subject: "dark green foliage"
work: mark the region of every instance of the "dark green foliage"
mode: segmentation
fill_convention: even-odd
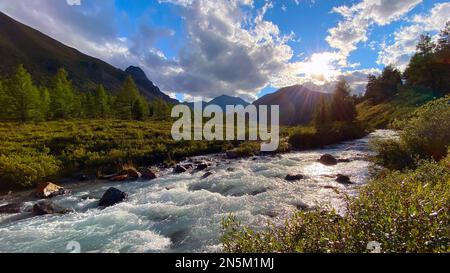
[[[75,101],[75,97],[73,91],[71,82],[69,81],[67,72],[63,69],[59,69],[53,80],[53,83],[51,95],[51,105],[52,117],[55,119],[63,119],[72,117],[74,109]]]
[[[333,99],[331,107],[331,112],[332,120],[337,121],[352,121],[356,119],[357,112],[356,111],[356,107],[352,97],[350,95],[350,88],[348,84],[345,80],[342,80],[337,83],[333,96]]]
[[[356,122],[334,122],[329,125],[326,130],[317,130],[316,128],[306,127],[298,129],[292,132],[289,137],[289,144],[296,149],[309,149],[321,147],[344,141],[356,139],[363,137],[367,134],[366,128],[363,124]]]
[[[140,94],[132,78],[128,77],[118,95],[114,98],[108,94],[101,84],[93,92],[87,91],[82,93],[73,90],[71,82],[67,73],[64,69],[60,69],[55,76],[51,88],[39,87],[34,86],[30,75],[23,66],[20,66],[16,74],[6,81],[0,81],[0,106],[2,110],[0,114],[0,120],[7,121],[36,121],[81,118],[105,119],[115,116],[121,119],[129,120],[133,119],[138,120],[144,120],[150,117],[157,120],[170,120],[171,105],[159,98],[152,102],[150,106],[146,99]]]
[[[402,85],[402,77],[400,71],[391,66],[386,66],[381,75],[378,77],[371,75],[368,78],[368,82],[365,95],[365,99],[373,100],[371,102],[379,103],[384,101],[393,97],[398,90]]]
[[[449,38],[450,26],[450,21],[441,33],[437,43],[433,42],[430,35],[422,35],[421,39],[417,47],[417,53],[412,58],[404,74],[405,79],[409,85],[422,86],[426,87],[432,90],[440,92],[441,95],[449,94],[450,90],[450,42]]]
[[[18,67],[17,71],[13,77],[9,80],[7,85],[6,94],[10,99],[6,101],[10,103],[2,106],[6,107],[5,108],[5,112],[8,113],[8,119],[14,119],[22,121],[34,120],[39,119],[40,115],[40,103],[39,92],[37,88],[33,83],[31,76],[22,65]]]
[[[97,89],[95,91],[93,99],[93,103],[95,111],[94,112],[94,117],[99,118],[107,118],[109,117],[111,113],[110,100],[103,86],[104,85],[99,85]]]
[[[450,95],[443,98],[430,102],[419,108],[406,120],[397,122],[396,127],[401,129],[399,141],[380,141],[374,143],[375,149],[379,152],[375,158],[376,162],[390,169],[401,170],[405,168],[415,168],[417,159],[433,159],[437,161],[441,160],[447,153],[450,143]]]

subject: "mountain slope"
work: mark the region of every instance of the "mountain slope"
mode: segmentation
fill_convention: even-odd
[[[226,106],[229,105],[237,106],[238,105],[247,106],[251,103],[249,103],[238,97],[233,97],[225,95],[223,95],[214,99],[207,103],[207,105],[216,105],[220,106],[223,110],[226,110]]]
[[[94,89],[99,84],[103,84],[107,90],[114,92],[118,90],[127,76],[126,72],[112,66],[105,62],[82,53],[75,49],[67,46],[32,28],[20,23],[0,12],[0,73],[1,77],[6,77],[14,73],[19,64],[23,64],[33,77],[37,84],[48,85],[52,77],[60,67],[67,70],[75,88],[81,91]],[[168,101],[172,102],[169,97],[162,93],[154,86],[143,79],[137,84],[143,95],[150,99],[160,97]],[[134,69],[132,69],[130,74],[134,74]]]
[[[316,108],[322,97],[331,98],[331,95],[313,91],[300,85],[295,85],[293,86],[283,88],[274,93],[265,96],[252,103],[258,106],[261,105],[280,105],[280,125],[304,125],[310,123],[314,115]]]

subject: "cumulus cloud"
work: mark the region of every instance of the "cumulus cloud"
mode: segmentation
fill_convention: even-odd
[[[357,49],[357,44],[368,41],[368,34],[369,28],[373,25],[378,25],[383,26],[401,18],[419,4],[423,0],[405,0],[401,1],[381,0],[364,0],[351,6],[340,6],[333,8],[333,12],[340,14],[343,18],[336,27],[329,29],[329,35],[326,39],[330,46],[339,50],[340,56],[340,64],[344,66],[348,64],[347,59],[351,52]]]
[[[287,35],[281,34],[278,26],[264,19],[265,13],[274,6],[268,1],[255,15],[243,10],[253,6],[253,2],[248,0],[217,1],[197,0],[165,0],[160,2],[175,4],[181,7],[188,35],[186,45],[179,55],[176,64],[172,63],[172,68],[168,74],[172,81],[163,81],[163,88],[181,93],[189,92],[192,96],[202,96],[206,98],[211,98],[223,94],[238,95],[250,100],[255,98],[257,93],[270,82],[271,78],[276,77],[284,72],[289,61],[293,56],[293,51],[286,43],[292,38],[291,34]],[[152,64],[146,61],[145,65],[151,69]]]
[[[443,28],[449,19],[450,9],[450,3],[441,3],[435,5],[430,11],[424,14],[415,15],[410,21],[410,25],[401,28],[394,33],[393,43],[389,44],[383,44],[382,49],[379,53],[378,60],[378,64],[390,65],[394,65],[403,71],[405,69],[411,57],[415,52],[417,43],[421,34],[428,33],[437,32]]]

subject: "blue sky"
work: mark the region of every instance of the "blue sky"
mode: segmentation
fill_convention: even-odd
[[[450,2],[434,0],[357,0],[349,1],[327,0],[155,0],[48,0],[37,1],[17,0],[0,2],[0,10],[20,21],[88,54],[97,57],[123,69],[130,65],[137,65],[143,68],[151,80],[167,93],[179,99],[189,100],[195,97],[211,98],[224,94],[239,96],[250,101],[284,86],[302,84],[319,91],[330,92],[336,81],[343,77],[347,79],[356,93],[363,92],[368,74],[377,73],[389,63],[403,70],[414,51],[415,44],[420,34],[428,32],[434,35],[443,27],[450,14]]]

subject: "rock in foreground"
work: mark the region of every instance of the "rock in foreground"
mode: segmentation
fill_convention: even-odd
[[[345,184],[347,185],[352,184],[350,177],[346,175],[338,174],[337,179],[336,177],[336,182],[337,182],[341,184]]]
[[[65,214],[73,212],[73,210],[62,207],[49,201],[43,201],[38,203],[33,206],[33,214],[40,216],[50,214]]]
[[[69,192],[62,187],[57,185],[50,182],[46,182],[44,183],[39,183],[36,190],[36,196],[39,198],[51,198],[59,195],[63,195]]]
[[[0,207],[0,214],[13,214],[20,213],[22,208],[25,205],[22,203],[13,203],[1,206]]]
[[[324,154],[319,160],[319,162],[325,165],[330,166],[336,165],[338,164],[338,160],[333,156],[329,154]]]
[[[127,194],[115,188],[111,188],[107,190],[99,202],[98,206],[101,207],[109,207],[121,202],[125,199],[127,198]]]
[[[304,179],[304,176],[300,174],[296,175],[287,175],[285,179],[287,181],[293,182],[294,181],[298,181]]]

